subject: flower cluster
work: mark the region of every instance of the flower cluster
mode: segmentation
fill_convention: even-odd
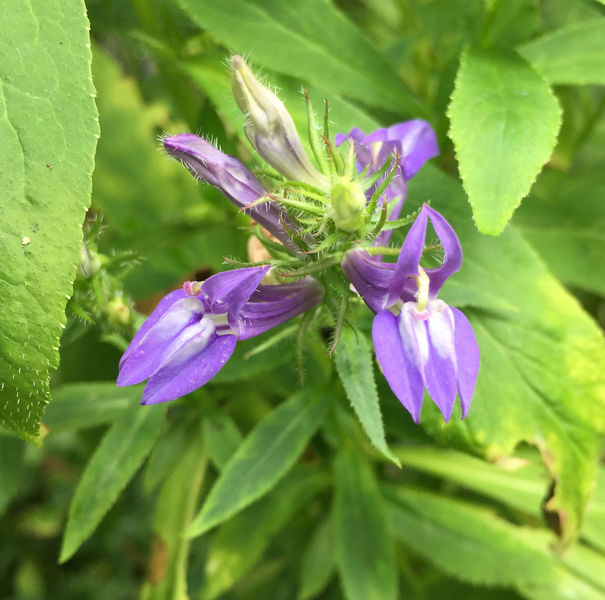
[[[400,218],[406,193],[406,185],[427,160],[439,154],[435,133],[426,121],[413,120],[367,134],[356,128],[331,140],[326,127],[320,139],[309,103],[309,142],[316,164],[309,158],[292,119],[281,101],[256,79],[241,56],[232,57],[232,85],[236,102],[247,116],[246,135],[260,156],[284,178],[267,186],[242,163],[196,135],[183,134],[165,138],[163,147],[198,179],[212,185],[256,223],[255,234],[266,249],[270,260],[219,273],[202,282],[187,282],[182,288],[167,295],[141,327],[121,360],[118,385],[129,385],[148,380],[142,399],[144,405],[173,400],[209,382],[230,358],[238,341],[259,335],[317,306],[338,332],[343,327],[349,306],[360,296],[375,314],[372,333],[377,360],[393,392],[418,423],[425,389],[448,421],[457,395],[461,398],[463,418],[468,413],[479,366],[479,351],[471,325],[462,312],[436,297],[447,278],[461,268],[462,248],[452,227],[437,211],[425,204],[415,216]],[[443,251],[444,260],[436,269],[422,266],[429,221]],[[387,246],[395,229],[411,224],[395,263],[384,261],[381,255],[394,252]]]

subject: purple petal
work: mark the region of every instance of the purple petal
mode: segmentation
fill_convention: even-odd
[[[439,154],[439,149],[435,132],[427,121],[420,120],[411,120],[388,128],[387,139],[397,141],[400,145],[399,150],[401,154],[400,164],[406,181],[410,179],[417,173],[427,160],[431,159]]]
[[[424,323],[428,330],[429,352],[429,358],[424,370],[424,381],[427,391],[442,413],[446,422],[450,419],[457,392],[457,376],[456,353],[454,341],[454,318],[448,306],[444,305],[442,310],[432,311],[429,317]]]
[[[430,284],[429,295],[434,298],[447,278],[460,269],[462,262],[462,251],[460,243],[456,234],[451,225],[438,212],[426,205],[421,209],[428,215],[445,254],[443,265],[435,269],[427,269],[426,271],[430,279]]]
[[[406,237],[397,261],[392,278],[389,284],[388,293],[387,306],[390,306],[402,297],[402,293],[409,284],[410,277],[419,274],[418,268],[424,247],[428,214],[427,211],[428,206],[425,205],[412,225]]]
[[[175,301],[162,315],[151,324],[141,336],[137,336],[130,345],[128,355],[121,365],[117,382],[117,386],[125,386],[138,383],[152,376],[162,364],[171,347],[180,339],[187,335],[187,331],[202,319],[204,312],[203,305],[197,298],[186,297]]]
[[[211,311],[216,314],[227,313],[237,313],[243,305],[252,295],[266,274],[270,270],[270,266],[263,266],[259,267],[243,268],[219,273],[208,278],[202,285],[202,292],[208,297]]]
[[[164,297],[145,321],[139,329],[121,358],[119,363],[120,369],[132,352],[139,344],[147,332],[164,314],[177,300],[187,297],[183,289],[177,289]]]
[[[295,251],[299,250],[282,227],[282,221],[286,223],[290,229],[296,229],[286,212],[272,202],[267,202],[250,209],[245,208],[266,194],[266,190],[251,172],[235,157],[223,153],[207,141],[193,134],[180,134],[164,139],[164,147],[171,156],[181,162],[195,177],[204,181],[215,187],[240,209],[245,209],[251,218],[258,222],[283,243]]]
[[[389,311],[383,311],[375,317],[373,323],[372,336],[377,358],[386,379],[393,393],[410,413],[417,424],[419,422],[423,398],[423,385],[421,375],[417,367],[411,362],[407,353],[405,352],[398,323],[398,318]]]
[[[321,302],[323,295],[323,288],[315,279],[306,278],[291,284],[260,286],[253,296],[251,302],[246,302],[236,317],[236,329],[238,333],[238,339],[243,340],[259,335],[312,308]]]
[[[454,320],[454,338],[457,363],[458,392],[460,396],[462,407],[462,419],[468,414],[468,412],[474,391],[480,363],[480,354],[478,345],[471,325],[465,315],[459,310],[453,307],[450,307]]]
[[[365,251],[361,249],[354,249],[346,253],[342,263],[342,267],[349,280],[372,311],[378,313],[385,309],[387,305],[388,287],[393,275],[395,265],[391,263],[385,263],[371,256]]]
[[[237,338],[232,335],[217,336],[214,332],[208,337],[205,332],[199,331],[198,336],[189,340],[186,345],[172,355],[149,381],[143,393],[141,404],[149,405],[176,399],[187,394],[204,385],[218,373],[230,358],[236,346]]]

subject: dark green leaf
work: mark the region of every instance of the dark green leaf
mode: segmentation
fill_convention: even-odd
[[[145,407],[137,405],[124,412],[107,433],[90,460],[80,480],[71,504],[60,555],[60,563],[68,560],[91,534],[127,484],[152,448],[163,426],[167,406],[155,406]]]
[[[382,499],[373,473],[367,460],[352,447],[343,447],[337,456],[334,467],[335,471],[335,493],[333,518],[336,561],[345,595],[348,600],[394,600],[398,597],[397,588],[397,573],[393,540],[387,526]]]
[[[180,0],[180,4],[196,23],[230,48],[244,54],[251,53],[255,63],[315,85],[330,93],[351,97],[370,105],[413,116],[426,116],[426,111],[414,98],[384,58],[374,49],[357,28],[332,5],[321,0],[310,0],[300,3],[285,3],[278,0],[233,0],[228,4],[217,3],[210,0]]]
[[[315,530],[301,560],[299,600],[308,600],[317,596],[328,584],[335,570],[334,557],[334,543],[332,527],[330,519],[326,518]]]
[[[296,461],[323,420],[330,405],[328,397],[319,389],[308,386],[279,406],[255,427],[228,462],[188,531],[189,536],[199,535],[232,516],[271,489]]]
[[[256,502],[221,526],[212,539],[206,560],[205,568],[206,582],[202,595],[203,600],[212,600],[228,589],[246,573],[259,559],[277,531],[316,494],[327,485],[327,477],[318,470],[305,467],[300,467],[292,470],[267,497]]]

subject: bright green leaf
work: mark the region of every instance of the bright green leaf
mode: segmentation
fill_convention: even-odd
[[[335,471],[335,491],[333,519],[336,561],[345,595],[348,600],[394,600],[398,598],[397,587],[397,573],[393,540],[387,525],[382,499],[374,475],[368,462],[357,450],[351,447],[344,447],[337,456],[334,467]]]
[[[269,490],[285,474],[298,458],[326,415],[330,403],[326,395],[316,388],[308,386],[279,406],[257,425],[235,452],[207,497],[200,512],[196,517],[188,532],[190,536],[199,535],[237,513]]]
[[[513,54],[479,51],[470,48],[462,56],[454,91],[448,111],[451,126],[449,134],[454,143],[461,176],[471,205],[475,222],[482,233],[494,235],[501,233],[514,211],[528,193],[533,182],[554,148],[561,118],[558,102],[547,84],[524,60]]]
[[[140,399],[141,391],[140,387],[131,387],[125,388],[119,387],[113,382],[81,382],[65,384],[51,391],[52,401],[44,415],[44,424],[49,427],[51,431],[78,430],[112,422],[128,407],[137,404]]]
[[[344,329],[335,354],[336,366],[342,382],[352,406],[359,419],[366,434],[375,447],[390,460],[399,465],[399,462],[389,449],[386,442],[378,396],[374,379],[373,359],[367,339],[361,332],[357,333],[349,329]]]
[[[227,4],[204,0],[180,0],[180,4],[197,24],[231,49],[252,56],[253,63],[299,79],[306,84],[313,84],[329,92],[360,100],[366,104],[413,116],[426,116],[426,111],[412,95],[391,67],[349,20],[330,3],[319,0],[308,0],[296,3],[286,3],[279,0],[233,0]]]
[[[605,18],[586,22],[567,25],[524,44],[517,48],[520,54],[550,83],[556,85],[581,85],[590,84],[601,85],[605,84]]]
[[[163,426],[167,406],[158,406],[144,407],[137,405],[124,412],[107,433],[90,460],[80,480],[71,504],[60,555],[60,563],[68,560],[91,534],[127,484],[152,448]]]
[[[0,228],[0,303],[2,310],[0,329],[0,424],[23,437],[35,440],[44,408],[49,399],[49,377],[59,363],[58,344],[65,322],[65,308],[80,259],[83,220],[90,201],[93,160],[99,130],[90,67],[89,27],[83,1],[33,0],[26,4],[15,2],[3,3],[0,45],[0,211],[2,218]]]

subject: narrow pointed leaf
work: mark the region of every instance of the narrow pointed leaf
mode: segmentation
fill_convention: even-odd
[[[331,520],[327,517],[315,530],[301,560],[301,564],[299,600],[309,600],[316,597],[328,584],[335,570],[334,555],[334,541]]]
[[[361,332],[357,333],[347,328],[342,331],[341,338],[335,352],[336,366],[340,377],[350,402],[361,423],[366,434],[374,446],[387,458],[399,465],[398,459],[390,452],[386,442],[379,401],[374,378],[374,372],[372,356],[367,339]]]
[[[378,489],[375,477],[367,460],[355,448],[342,448],[335,462],[335,492],[333,517],[336,560],[345,596],[349,600],[394,600],[398,597],[397,588],[397,572],[395,558],[394,544],[388,528],[381,495]]]
[[[191,536],[200,535],[212,527],[224,521],[244,508],[272,488],[297,460],[312,436],[323,421],[329,406],[329,400],[324,393],[313,387],[306,387],[278,407],[255,427],[228,462],[208,496],[200,512],[195,519],[187,533]]]
[[[60,555],[60,562],[64,562],[70,558],[95,529],[148,454],[153,446],[163,426],[167,406],[144,407],[136,405],[123,413],[107,433],[90,460],[80,480],[71,504]]]

